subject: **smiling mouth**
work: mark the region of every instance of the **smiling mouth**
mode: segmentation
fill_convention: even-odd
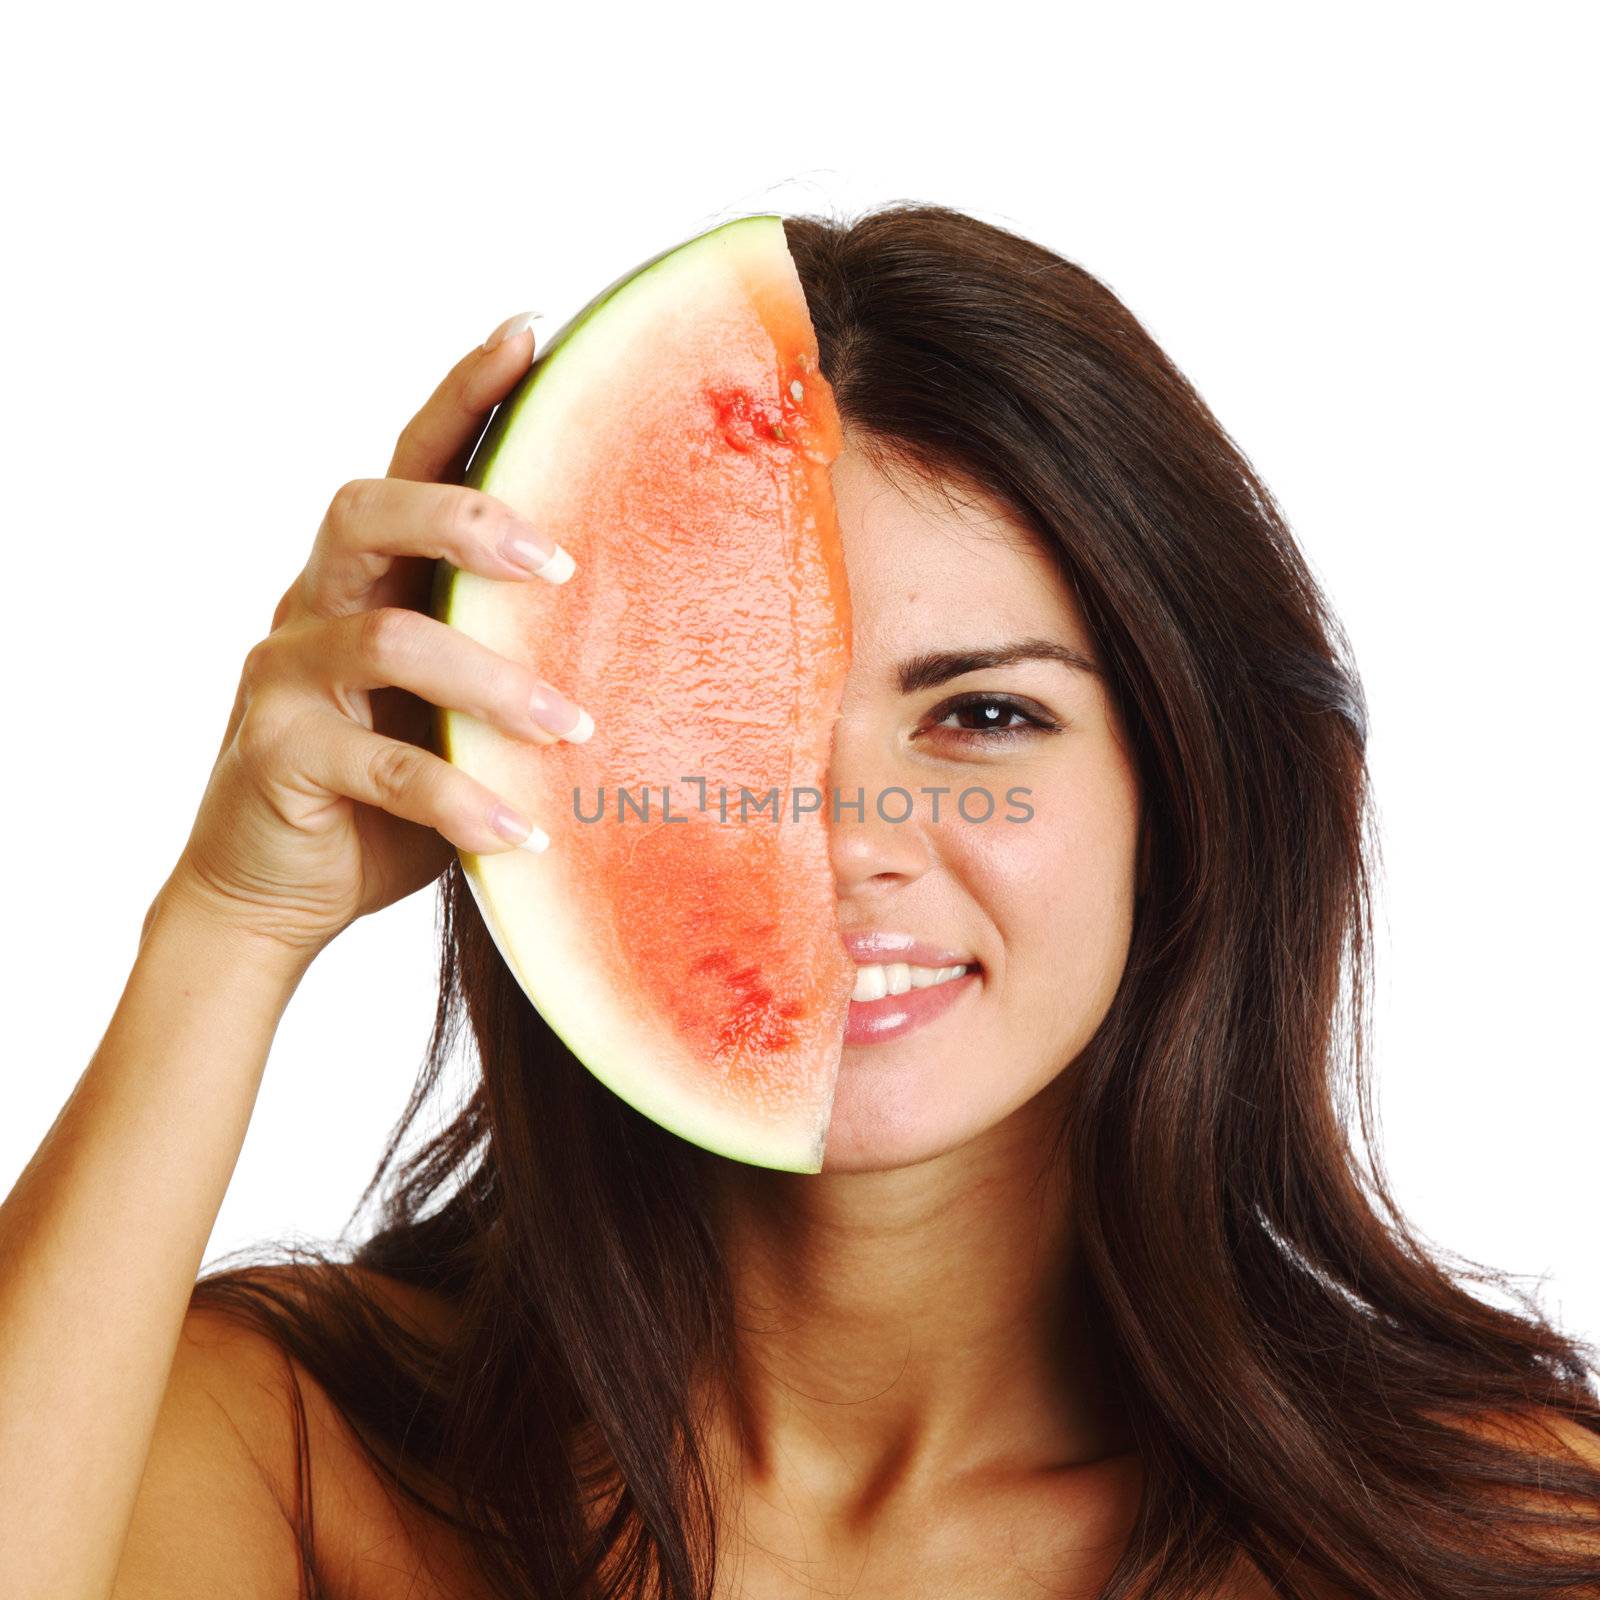
[[[905,963],[858,964],[855,986],[851,996],[852,1003],[869,1003],[923,989],[938,987],[977,970],[976,962],[939,967],[928,967]]]

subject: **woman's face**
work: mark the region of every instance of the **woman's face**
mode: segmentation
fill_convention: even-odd
[[[1098,659],[1074,597],[1026,532],[994,506],[955,492],[957,503],[871,466],[847,436],[832,472],[853,611],[853,652],[828,776],[831,849],[844,935],[884,934],[892,948],[855,953],[858,963],[892,964],[894,936],[908,936],[973,966],[968,977],[872,1002],[854,1002],[825,1153],[824,1171],[880,1170],[909,1165],[966,1144],[1017,1112],[1074,1060],[1104,1017],[1123,973],[1132,926],[1139,819],[1137,778],[1101,677],[1057,659],[1036,657],[981,667],[940,657],[1037,645]]]

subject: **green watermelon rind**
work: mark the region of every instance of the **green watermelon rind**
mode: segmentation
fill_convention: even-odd
[[[827,1116],[803,1139],[763,1132],[682,1089],[693,1073],[661,1066],[661,1040],[624,1016],[603,978],[585,968],[582,940],[567,935],[561,916],[552,916],[515,939],[496,906],[493,878],[510,873],[523,875],[517,894],[528,894],[526,876],[549,858],[512,851],[483,856],[458,848],[465,878],[500,955],[552,1029],[598,1079],[646,1117],[698,1146],[745,1164],[804,1173],[821,1171]],[[534,391],[564,370],[578,374],[573,358],[596,336],[603,338],[607,319],[596,315],[621,293],[667,284],[668,275],[700,248],[788,249],[779,214],[763,213],[731,220],[655,255],[606,287],[560,328],[491,418],[463,478],[468,485],[492,493],[495,467]],[[433,751],[469,771],[462,742],[483,736],[470,719],[448,708],[433,706]],[[435,566],[430,610],[435,617],[459,627],[460,578],[475,579],[442,559]],[[518,958],[531,942],[541,946],[527,960]]]

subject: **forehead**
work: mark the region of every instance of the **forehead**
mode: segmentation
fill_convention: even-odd
[[[1032,533],[993,500],[968,486],[948,483],[932,489],[893,465],[880,470],[848,437],[831,473],[850,590],[854,656],[905,655],[917,650],[996,643],[1028,636],[1053,638],[1092,654],[1092,644],[1076,600]]]

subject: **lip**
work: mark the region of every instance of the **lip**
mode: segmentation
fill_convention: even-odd
[[[885,930],[863,930],[843,934],[843,941],[847,952],[857,964],[886,964],[897,962],[937,968],[958,965],[980,965],[970,956],[924,942],[907,933]]]
[[[977,985],[982,965],[968,955],[920,940],[907,933],[890,930],[860,930],[843,934],[846,951],[859,966],[898,962],[935,968],[962,965],[971,969],[959,978],[934,986],[866,1002],[850,1001],[843,1043],[851,1046],[890,1042],[931,1023]]]
[[[865,1002],[851,1001],[848,1007],[844,1040],[845,1045],[866,1045],[884,1043],[900,1038],[931,1023],[952,1007],[965,995],[974,992],[980,980],[978,972],[973,970],[943,984],[921,989],[912,989],[903,994]]]

